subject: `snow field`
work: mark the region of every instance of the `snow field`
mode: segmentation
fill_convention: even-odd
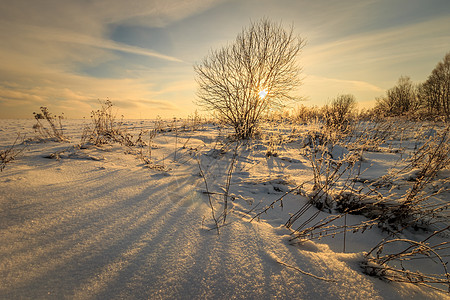
[[[0,299],[143,299],[318,299],[326,297],[332,299],[444,299],[448,295],[410,284],[386,282],[363,274],[360,264],[365,253],[387,235],[377,228],[346,235],[346,253],[342,253],[343,243],[342,235],[292,245],[290,231],[282,226],[293,212],[299,209],[307,200],[303,195],[286,194],[282,207],[275,205],[257,220],[248,222],[255,214],[302,182],[311,182],[312,173],[309,162],[300,152],[302,131],[289,138],[292,129],[287,125],[265,127],[264,136],[238,148],[236,161],[231,177],[227,176],[236,146],[227,139],[228,131],[209,124],[196,131],[172,131],[158,134],[152,141],[152,162],[165,167],[165,171],[149,168],[140,158],[140,149],[121,146],[117,144],[81,149],[72,148],[80,139],[84,120],[66,120],[64,131],[70,142],[30,142],[23,153],[0,173]],[[377,178],[396,165],[401,153],[389,152],[364,152],[364,176],[369,179]],[[31,120],[1,120],[0,147],[11,145],[19,132],[28,138],[33,136]],[[223,207],[224,194],[229,195],[226,226],[220,227],[220,235],[215,231],[204,180],[199,174],[199,161],[203,170],[215,211],[218,215]],[[414,147],[414,132],[409,131],[385,147]],[[153,121],[131,120],[125,122],[132,132],[153,128]],[[424,239],[425,233],[404,231],[409,238]],[[360,222],[365,217],[348,215],[347,224]],[[45,157],[62,150],[59,161]],[[311,209],[303,217],[307,218],[316,212]],[[327,212],[320,212],[317,220],[327,216]],[[310,131],[315,129],[309,127],[298,130]],[[228,192],[225,182],[230,178]]]

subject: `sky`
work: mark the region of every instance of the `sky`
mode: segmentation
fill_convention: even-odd
[[[302,85],[296,93],[304,105],[324,105],[340,94],[353,94],[361,107],[372,107],[375,98],[384,95],[386,90],[394,86],[401,75],[408,76],[415,82],[425,81],[436,65],[450,50],[450,1],[446,0],[249,0],[77,0],[0,0],[0,118],[32,118],[41,106],[47,106],[50,112],[70,118],[88,118],[91,111],[99,108],[99,102],[109,98],[125,118],[186,117],[199,108],[195,104],[197,87],[193,65],[200,62],[213,49],[218,49],[232,42],[245,26],[264,17],[287,26],[294,25],[294,32],[307,42],[298,59],[302,69]]]

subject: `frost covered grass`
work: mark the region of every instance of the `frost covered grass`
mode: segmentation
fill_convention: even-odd
[[[251,139],[242,142],[233,138],[233,129],[202,120],[197,116],[183,120],[117,120],[108,105],[90,120],[63,120],[61,129],[67,139],[59,141],[16,140],[17,134],[33,136],[32,124],[26,120],[1,120],[1,149],[26,149],[5,166],[0,178],[0,261],[0,295],[5,298],[72,298],[79,299],[112,298],[255,298],[310,299],[324,297],[347,299],[440,299],[448,297],[448,273],[445,265],[448,259],[449,157],[448,124],[400,122],[359,122],[338,131],[319,122],[303,123],[280,119],[271,120]]]

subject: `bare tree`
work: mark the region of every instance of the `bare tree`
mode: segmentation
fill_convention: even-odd
[[[386,96],[377,99],[377,103],[375,109],[381,113],[387,116],[400,116],[411,112],[415,112],[418,108],[417,93],[417,88],[408,76],[401,76],[398,80],[397,85],[390,89],[386,92]]]
[[[443,115],[450,119],[450,52],[444,56],[443,61],[439,62],[428,78],[426,82],[422,86],[422,96],[426,106],[430,115]]]
[[[205,109],[216,113],[217,117],[233,127],[238,138],[246,139],[252,137],[262,115],[269,110],[283,107],[288,101],[296,99],[291,94],[300,84],[299,74],[301,70],[297,62],[297,57],[304,44],[303,39],[294,35],[292,25],[289,30],[285,30],[281,24],[274,23],[267,19],[263,19],[257,22],[252,22],[248,28],[244,28],[234,42],[218,50],[213,50],[198,64],[194,66],[197,76],[199,105]]]

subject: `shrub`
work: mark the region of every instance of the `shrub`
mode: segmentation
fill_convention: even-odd
[[[333,100],[330,105],[325,106],[324,111],[324,117],[326,126],[333,129],[343,132],[347,131],[355,115],[356,101],[355,97],[349,93],[345,95],[340,95]]]
[[[375,109],[378,113],[388,117],[393,116],[397,116],[410,115],[415,113],[419,107],[419,103],[417,97],[418,91],[416,86],[411,81],[410,77],[406,76],[401,76],[398,80],[397,85],[393,87],[386,92],[386,96],[376,99],[376,104]]]

